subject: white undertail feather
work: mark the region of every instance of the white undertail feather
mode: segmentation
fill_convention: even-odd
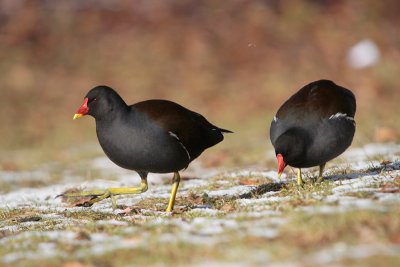
[[[348,114],[338,112],[338,113],[335,114],[330,116],[329,119],[342,118],[343,118],[354,121],[354,118],[352,117],[346,115]]]
[[[178,136],[174,133],[170,131],[167,133],[170,133],[168,134],[178,140],[179,143],[185,151],[188,157],[188,158],[190,162],[191,158],[190,155],[188,151],[181,141],[180,140]]]
[[[335,114],[330,116],[329,119],[337,119],[344,118],[344,119],[352,121],[355,126],[355,121],[353,117],[346,115],[348,114],[338,112],[338,113]]]

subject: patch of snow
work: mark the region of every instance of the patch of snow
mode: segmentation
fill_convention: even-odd
[[[400,203],[400,193],[375,193],[375,195],[374,196],[378,198],[379,202],[388,203],[394,203],[392,204]]]
[[[51,177],[48,172],[43,171],[39,170],[34,170],[36,171],[0,171],[0,180],[3,182],[10,182],[14,183],[20,181],[39,181],[43,182],[50,181]]]
[[[267,192],[261,195],[263,197],[269,197],[274,195],[279,194],[279,191],[269,191],[271,192]]]
[[[43,214],[39,215],[43,218],[41,219],[55,220],[60,219],[64,219],[64,216],[54,213],[49,213],[51,214]],[[45,210],[45,211],[49,211],[47,210],[49,209]]]
[[[123,226],[128,226],[128,222],[124,221],[121,221],[113,219],[111,220],[100,220],[96,221],[96,224],[101,225],[106,225]]]
[[[225,173],[223,176],[226,177],[234,178],[251,177],[261,177],[269,179],[275,182],[280,182],[285,181],[286,177],[286,175],[284,172],[279,179],[278,175],[276,171],[262,171],[250,169],[250,170],[243,169],[238,171]]]
[[[271,196],[271,197],[260,198],[252,199],[239,199],[235,201],[241,206],[256,205],[257,205],[273,203],[280,202],[284,202],[289,200],[293,197],[288,196],[282,197],[275,196]]]
[[[209,197],[213,197],[230,196],[232,197],[237,196],[251,192],[255,187],[253,186],[244,186],[240,185],[242,186],[235,186],[228,189],[224,189],[211,191],[206,191],[206,192]]]
[[[155,225],[153,226],[160,225],[166,225],[170,224],[170,220],[168,218],[162,217],[157,217],[148,222],[148,225],[152,226]]]
[[[88,248],[77,252],[76,255],[77,258],[87,258],[88,254],[91,255],[100,255],[121,249],[131,249],[139,246],[140,242],[140,240],[130,239],[124,240],[126,239],[122,239],[118,238],[120,239],[107,239],[106,241],[99,244],[96,244]]]
[[[180,232],[179,234],[175,234],[165,233],[162,234],[158,237],[159,241],[167,243],[174,243],[181,242],[189,244],[205,246],[213,246],[218,243],[222,242],[226,242],[227,238],[222,237],[218,238],[218,239],[213,236],[205,235],[201,235],[185,232]]]
[[[338,203],[340,199],[341,200],[352,200],[356,199],[356,197],[350,196],[344,196],[337,194],[335,195],[329,195],[324,198],[324,202],[329,203]]]
[[[4,255],[2,259],[2,262],[6,264],[11,264],[19,260],[25,259],[35,260],[48,258],[57,257],[55,256],[67,257],[67,253],[56,250],[56,248],[52,248],[52,249],[41,250],[39,254],[37,251],[16,252],[14,252]]]
[[[282,212],[273,210],[263,210],[261,211],[257,211],[243,212],[233,213],[229,213],[225,216],[228,218],[240,218],[244,217],[255,218],[267,217],[269,218],[271,216],[278,216],[282,215]]]
[[[128,221],[132,221],[136,223],[136,222],[147,221],[153,218],[151,218],[151,217],[140,214],[134,214],[136,215],[131,215],[123,216],[124,219]]]
[[[276,229],[268,228],[262,227],[264,228],[252,228],[245,234],[247,235],[264,238],[268,239],[272,239],[278,237],[279,235],[279,231]]]
[[[338,194],[349,192],[365,191],[365,188],[380,184],[384,182],[394,181],[393,180],[393,178],[389,176],[377,175],[367,175],[359,178],[355,178],[348,180],[342,180],[336,181],[333,183],[339,185],[332,189],[333,193]]]
[[[360,209],[367,209],[376,207],[376,202],[371,199],[363,199],[357,198],[351,200],[341,199],[339,200],[339,204],[345,206],[351,206],[356,207]]]
[[[0,244],[6,246],[12,243],[16,240],[28,240],[29,238],[36,237],[44,237],[48,239],[50,240],[48,241],[56,241],[61,240],[65,242],[73,241],[76,237],[76,233],[69,231],[33,231],[27,232],[29,231],[25,232],[19,233],[18,234],[11,236],[7,236],[1,239],[0,240]]]
[[[18,225],[12,225],[8,226],[0,227],[0,231],[6,231],[11,232],[11,233],[20,231],[21,227]]]
[[[0,208],[7,208],[9,209],[25,207],[30,208],[43,205],[49,207],[59,207],[61,202],[60,198],[54,198],[59,194],[63,192],[69,188],[73,188],[75,186],[72,184],[58,184],[40,188],[23,188],[4,194],[0,195]]]
[[[236,229],[238,228],[238,224],[235,220],[219,219],[210,219],[202,217],[195,217],[191,223],[192,227],[192,231],[200,235],[213,235],[222,233],[230,229]]]
[[[341,261],[347,259],[359,259],[366,258],[377,255],[386,255],[397,256],[400,252],[400,245],[380,244],[366,244],[354,246],[351,246],[341,242],[334,244],[331,248],[323,249],[317,252],[310,256],[310,261],[314,263],[314,264],[323,265]]]

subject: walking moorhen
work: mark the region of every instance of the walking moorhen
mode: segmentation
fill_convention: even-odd
[[[141,186],[136,188],[109,188],[105,190],[97,190],[73,193],[63,193],[63,197],[92,197],[89,201],[85,202],[84,206],[90,206],[94,203],[104,199],[110,197],[114,208],[116,207],[115,195],[128,194],[139,194],[148,190],[147,178],[148,172],[159,173],[165,173],[174,172],[173,184],[167,211],[172,212],[180,179],[179,171],[185,168],[206,149],[224,140],[223,133],[231,133],[231,131],[220,128],[210,123],[201,115],[173,102],[165,100],[148,100],[128,106],[120,96],[112,88],[105,86],[97,86],[88,92],[82,105],[75,114],[74,119],[87,115],[94,116],[96,123],[96,131],[99,142],[106,155],[116,164],[120,167],[136,171],[141,176]]]
[[[271,122],[270,135],[270,139],[275,149],[276,156],[278,161],[278,173],[280,176],[287,164],[298,169],[297,184],[303,184],[301,173],[301,168],[306,168],[316,166],[320,166],[318,181],[323,181],[322,173],[326,162],[336,157],[342,153],[351,145],[356,126],[354,118],[356,110],[356,102],[354,94],[349,90],[337,85],[333,82],[328,80],[318,80],[305,86],[287,100],[279,109],[276,115]]]

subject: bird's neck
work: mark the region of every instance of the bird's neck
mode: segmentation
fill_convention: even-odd
[[[118,120],[122,120],[128,116],[129,116],[130,111],[128,106],[124,103],[122,104],[124,105],[115,105],[111,108],[104,114],[102,114],[102,116],[95,116],[96,124],[103,125],[110,125],[114,122]]]

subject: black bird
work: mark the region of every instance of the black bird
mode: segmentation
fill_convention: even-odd
[[[278,161],[278,173],[280,176],[287,164],[298,169],[297,184],[303,184],[301,173],[301,168],[306,168],[316,166],[320,167],[318,182],[323,180],[322,174],[326,163],[341,154],[351,145],[355,131],[356,125],[354,118],[356,110],[356,100],[354,94],[349,90],[336,84],[329,80],[318,80],[305,86],[287,100],[279,109],[276,115],[271,122],[270,133],[270,139],[275,149],[276,156]]]
[[[174,172],[173,184],[167,212],[172,212],[180,179],[179,171],[185,168],[206,149],[224,140],[223,133],[231,133],[231,131],[220,128],[210,123],[200,114],[192,111],[176,103],[165,100],[148,100],[128,106],[115,90],[106,86],[97,86],[89,91],[85,97],[82,105],[75,114],[74,119],[87,115],[94,116],[96,123],[96,133],[101,146],[108,158],[120,167],[136,171],[141,176],[141,186],[134,188],[109,188],[105,190],[98,190],[73,193],[65,193],[61,196],[70,197],[93,197],[84,205],[89,206],[103,199],[111,197],[114,209],[116,205],[114,196],[124,194],[139,194],[148,190],[147,178],[148,172],[157,173],[167,173]]]

